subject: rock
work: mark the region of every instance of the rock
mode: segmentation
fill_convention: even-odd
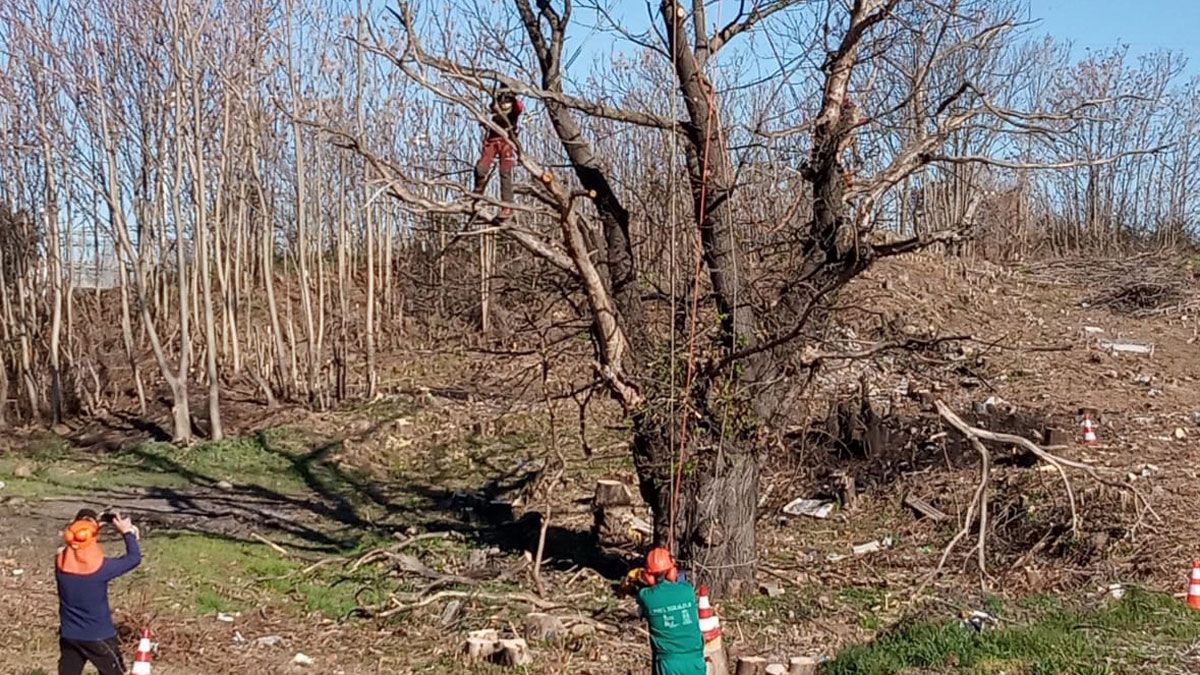
[[[19,464],[13,471],[13,476],[17,478],[28,479],[33,476],[33,470],[31,466],[27,464]]]
[[[234,486],[228,480],[222,480],[216,483],[216,487],[221,490],[228,491],[232,490]]]
[[[1177,440],[1184,440],[1188,437],[1186,431],[1182,428],[1176,428],[1174,432],[1174,438]]]
[[[313,658],[299,652],[292,658],[292,663],[301,666],[310,666],[315,665],[316,662]]]
[[[782,596],[786,593],[781,585],[781,584],[775,581],[768,581],[760,584],[759,587],[760,594],[764,595],[770,598],[774,598]]]
[[[524,637],[531,642],[555,642],[561,639],[566,631],[564,624],[558,617],[547,613],[534,612],[527,615],[524,624]]]
[[[6,487],[6,483],[4,481],[0,481],[0,490],[4,489]]]
[[[440,624],[444,627],[450,626],[457,621],[461,613],[462,607],[461,601],[455,600],[451,600],[445,607],[440,618]]]

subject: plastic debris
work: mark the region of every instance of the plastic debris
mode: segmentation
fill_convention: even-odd
[[[217,620],[222,622],[231,623],[234,621],[234,616],[222,612],[218,612],[216,616]]]
[[[863,544],[853,546],[852,552],[855,556],[859,556],[880,551],[889,548],[893,545],[893,541],[891,537],[886,537],[882,540],[876,540]]]
[[[795,500],[783,507],[783,512],[789,515],[796,516],[808,516],[820,519],[825,519],[831,514],[834,509],[834,502],[827,500],[800,498]]]
[[[969,615],[963,617],[962,621],[965,626],[972,629],[977,632],[981,632],[986,628],[997,623],[997,619],[986,612],[977,610],[972,610]]]
[[[304,666],[310,666],[315,665],[315,661],[313,658],[301,653],[297,653],[292,660],[293,664]]]
[[[282,644],[284,640],[280,635],[270,635],[268,636],[263,636],[255,639],[253,643],[255,646],[264,647],[273,647]]]

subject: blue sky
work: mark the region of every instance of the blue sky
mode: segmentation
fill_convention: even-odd
[[[1030,0],[1031,13],[1042,20],[1033,30],[1073,41],[1075,47],[1074,56],[1082,56],[1085,48],[1107,48],[1126,43],[1135,55],[1163,48],[1181,52],[1189,58],[1188,73],[1200,74],[1200,47],[1197,42],[1200,19],[1200,0]]]

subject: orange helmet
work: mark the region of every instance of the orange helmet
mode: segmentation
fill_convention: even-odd
[[[647,584],[652,585],[656,582],[657,578],[664,578],[670,581],[675,581],[678,577],[676,565],[669,551],[662,547],[656,547],[647,554],[644,577]]]

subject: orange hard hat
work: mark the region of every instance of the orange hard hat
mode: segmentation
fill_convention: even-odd
[[[661,547],[657,547],[648,552],[646,559],[646,573],[657,576],[661,576],[666,574],[675,568],[675,563],[670,553],[666,548]]]

